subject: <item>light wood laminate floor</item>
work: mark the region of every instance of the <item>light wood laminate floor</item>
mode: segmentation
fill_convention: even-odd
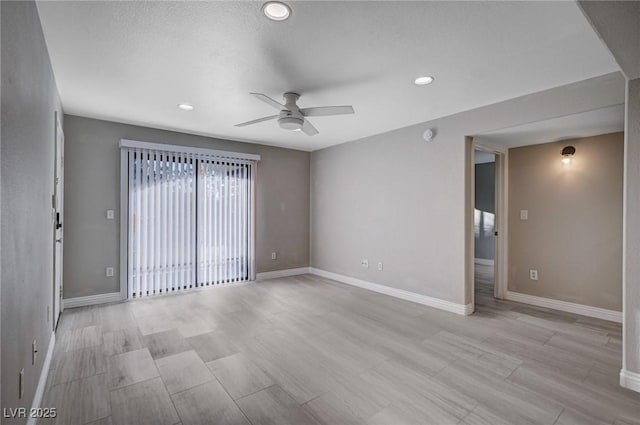
[[[618,324],[516,303],[493,300],[491,292],[478,288],[476,314],[465,317],[307,275],[102,306],[66,310],[62,316],[43,406],[58,408],[58,418],[39,423],[136,425],[211,424],[337,424],[444,424],[487,425],[518,424],[566,425],[575,424],[640,424],[640,394],[618,387],[618,376],[621,365],[621,328]]]

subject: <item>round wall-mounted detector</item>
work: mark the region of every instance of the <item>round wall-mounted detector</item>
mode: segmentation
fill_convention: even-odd
[[[428,142],[432,141],[435,136],[435,130],[433,129],[428,129],[424,131],[423,136],[424,140]]]
[[[289,18],[291,14],[291,10],[289,6],[284,3],[277,1],[268,1],[262,6],[262,10],[266,17],[272,20],[277,21],[283,21]]]

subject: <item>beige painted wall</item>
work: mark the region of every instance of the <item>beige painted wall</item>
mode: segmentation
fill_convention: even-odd
[[[114,266],[118,276],[119,256],[119,220],[106,220],[106,209],[114,209],[119,213],[120,187],[120,152],[118,145],[120,138],[258,154],[262,157],[258,165],[256,195],[256,271],[260,272],[309,266],[309,152],[209,138],[181,133],[67,115],[65,119],[65,218],[64,273],[64,298],[69,298],[115,292],[119,291],[119,278],[105,276],[106,266]],[[271,251],[277,251],[277,260],[271,260]]]
[[[622,309],[623,152],[625,135],[621,132],[592,137],[509,149],[509,273],[508,286],[510,291],[618,311]],[[560,151],[567,145],[575,146],[576,153],[570,165],[562,165]],[[529,269],[538,269],[539,281],[529,280]],[[521,209],[528,209],[528,221],[520,220]]]

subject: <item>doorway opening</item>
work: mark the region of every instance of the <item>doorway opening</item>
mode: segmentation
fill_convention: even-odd
[[[507,215],[507,173],[508,151],[479,141],[474,137],[467,137],[467,180],[466,227],[466,298],[472,307],[470,311],[475,311],[476,304],[494,304],[494,299],[505,299],[507,291]]]
[[[496,246],[495,242],[497,234],[496,223],[496,157],[495,153],[482,150],[475,146],[474,153],[474,241],[474,288],[476,301],[484,297],[495,298],[495,258]]]

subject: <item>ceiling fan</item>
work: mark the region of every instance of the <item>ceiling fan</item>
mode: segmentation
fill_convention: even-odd
[[[238,127],[242,127],[273,119],[277,119],[279,126],[284,129],[296,131],[301,131],[310,136],[318,134],[318,130],[308,121],[307,117],[316,116],[325,116],[353,114],[354,110],[352,106],[338,106],[299,108],[296,103],[300,96],[296,93],[288,92],[283,95],[284,102],[286,103],[282,104],[271,98],[263,94],[257,93],[249,93],[253,96],[280,111],[279,114],[265,117],[235,125]]]

